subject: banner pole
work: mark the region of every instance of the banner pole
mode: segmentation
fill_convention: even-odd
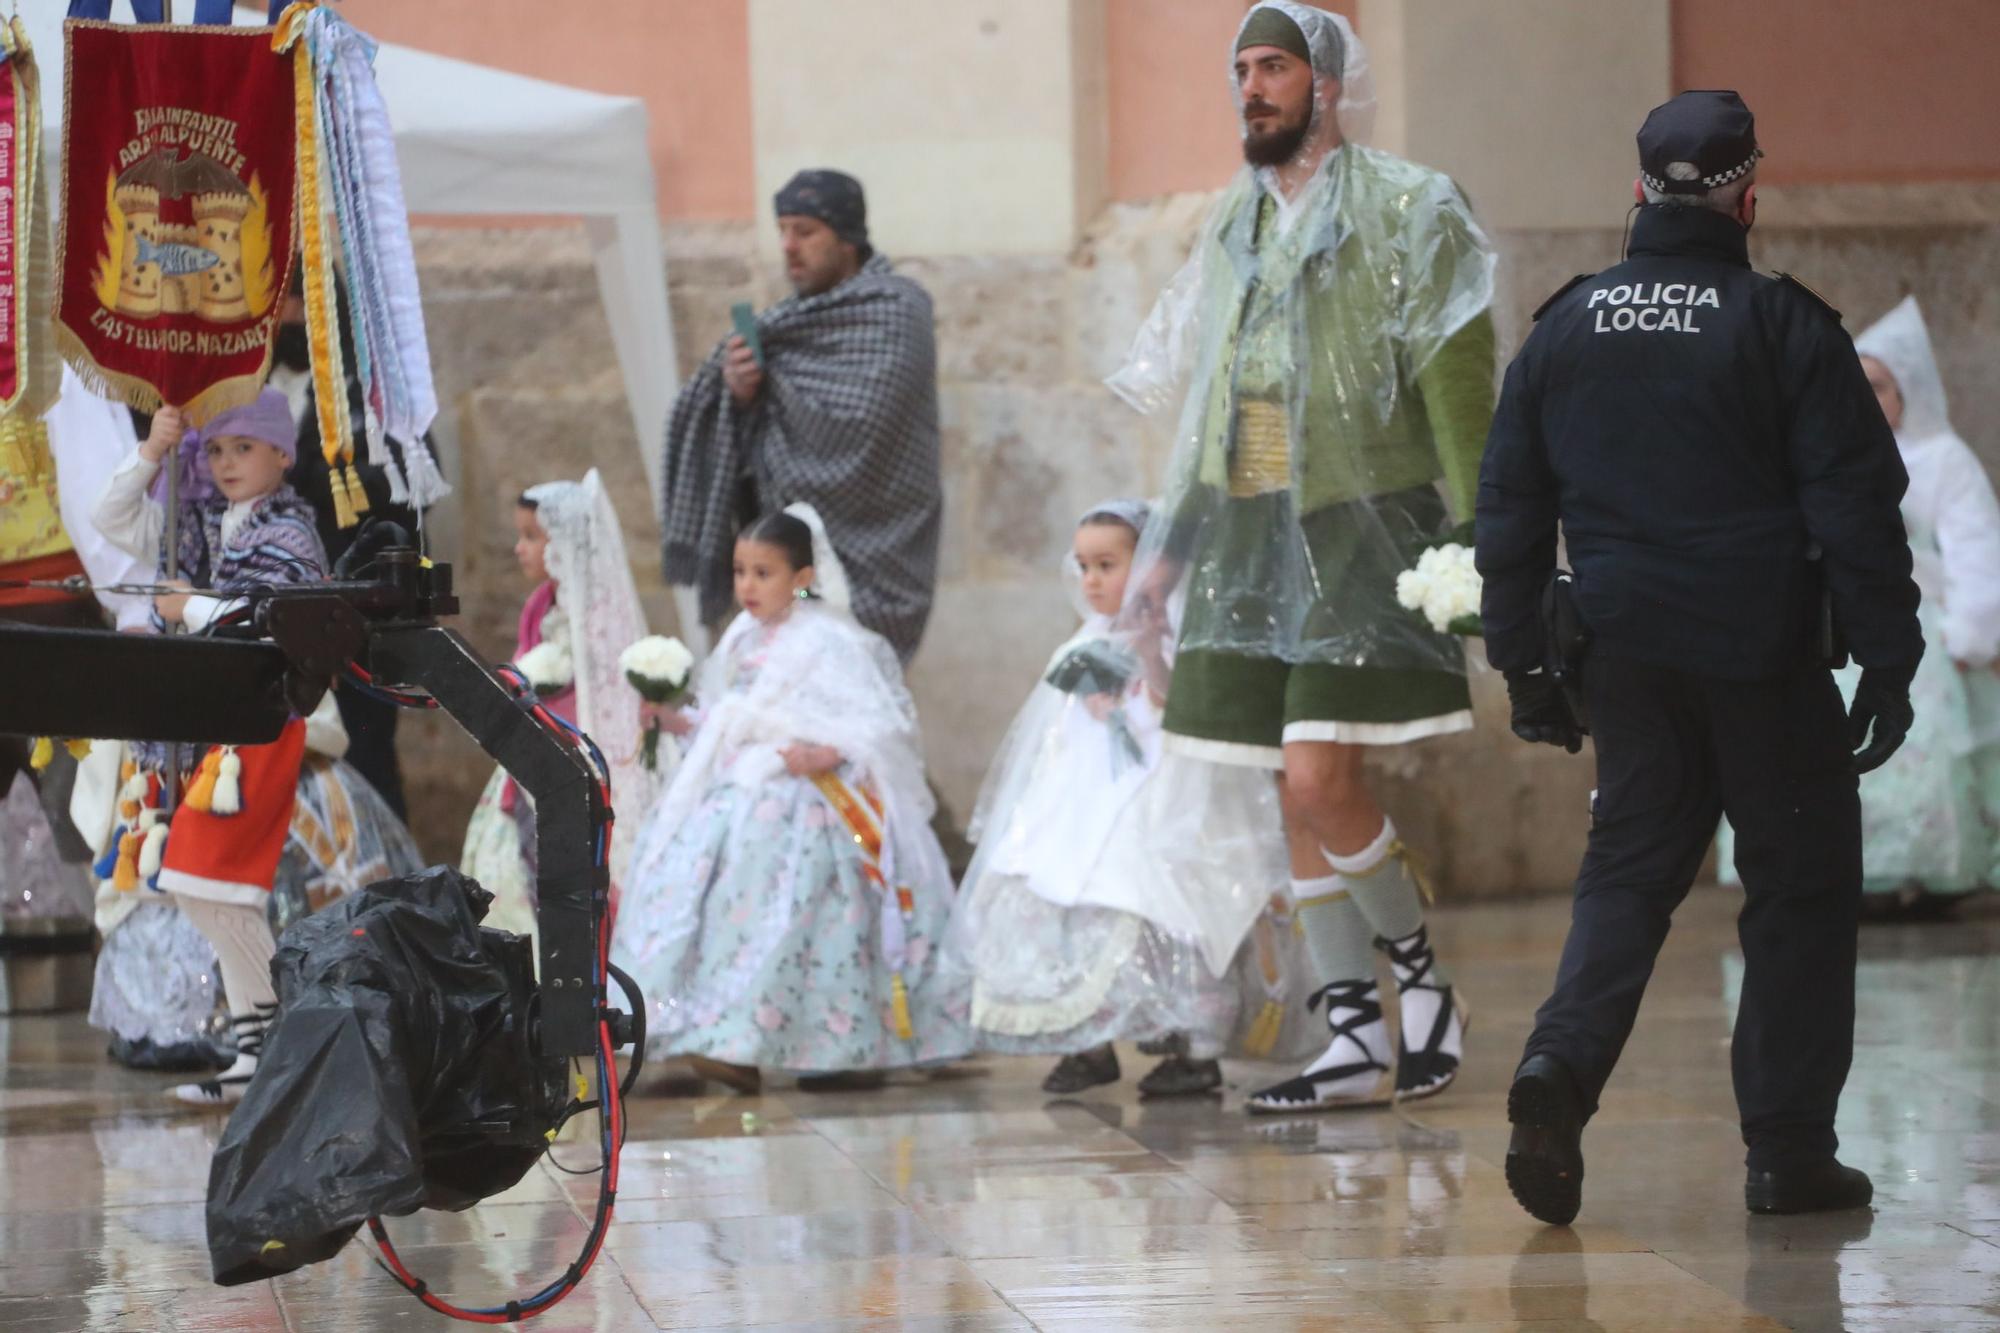
[[[169,584],[180,577],[178,545],[180,515],[179,506],[179,477],[181,458],[181,445],[176,441],[166,461],[164,578]],[[176,807],[181,763],[181,747],[178,741],[169,746],[167,767],[161,782],[160,809],[162,817],[170,817]],[[182,630],[180,622],[169,622],[164,625],[164,633],[171,638]],[[170,20],[171,0],[167,0]]]

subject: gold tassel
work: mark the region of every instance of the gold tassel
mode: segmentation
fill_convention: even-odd
[[[131,829],[120,836],[117,857],[114,867],[112,881],[114,889],[120,892],[130,892],[136,890],[139,884],[138,861],[145,835],[136,829]]]
[[[351,460],[345,467],[345,485],[351,510],[357,515],[369,512],[370,504],[363,484]]]
[[[54,747],[51,738],[43,735],[35,739],[30,758],[30,767],[38,772],[47,769],[54,761]]]
[[[1275,1049],[1283,1021],[1283,1008],[1276,1000],[1266,1000],[1242,1044],[1245,1054],[1252,1058],[1261,1059],[1268,1057]]]
[[[327,236],[322,190],[324,183],[322,128],[318,122],[314,60],[304,40],[305,22],[315,6],[299,2],[284,11],[273,37],[273,50],[291,53],[293,59],[297,168],[297,211],[307,333],[323,455],[329,466],[337,526],[348,529],[357,523],[357,508],[338,470],[344,455],[351,457],[351,428],[337,324],[333,251],[339,239]]]
[[[912,1040],[914,1035],[907,988],[901,975],[893,975],[892,980],[892,1013],[895,1032],[898,1039],[905,1041]]]
[[[92,742],[86,738],[77,738],[64,741],[65,747],[71,757],[79,762],[88,756],[92,749]]]
[[[242,763],[233,746],[222,747],[211,806],[212,813],[218,816],[233,816],[241,811],[240,778]]]
[[[213,748],[204,756],[184,797],[183,804],[186,808],[201,813],[212,813],[219,771],[221,751]]]
[[[334,507],[337,526],[343,529],[354,527],[358,521],[347,490],[336,473],[330,477],[330,489]]]

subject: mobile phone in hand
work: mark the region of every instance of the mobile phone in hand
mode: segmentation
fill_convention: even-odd
[[[731,316],[736,334],[742,338],[752,352],[758,367],[763,369],[765,360],[754,309],[749,302],[739,302],[732,305]]]

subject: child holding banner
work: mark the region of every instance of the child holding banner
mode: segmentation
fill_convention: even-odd
[[[295,717],[274,743],[249,747],[136,747],[140,771],[122,795],[141,807],[119,846],[112,881],[122,888],[152,881],[169,893],[217,952],[225,997],[239,1033],[237,1061],[215,1079],[176,1088],[175,1096],[192,1104],[221,1105],[238,1101],[257,1065],[264,1025],[276,1006],[268,968],[276,946],[267,918],[267,903],[289,829],[306,742],[306,723]],[[326,560],[311,509],[284,481],[294,454],[295,426],[282,394],[266,388],[252,403],[219,413],[200,430],[183,431],[181,413],[168,407],[156,414],[147,440],[112,476],[94,514],[105,538],[134,554],[158,551],[165,567],[164,465],[171,451],[178,472],[177,591],[156,597],[155,620],[200,631],[242,608],[241,591],[253,584],[313,582],[326,577]],[[178,800],[162,799],[171,786]]]

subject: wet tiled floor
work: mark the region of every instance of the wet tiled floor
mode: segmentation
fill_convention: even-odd
[[[2000,942],[2000,909],[1984,908],[1956,925],[1872,929],[1864,936],[1859,1056],[1841,1122],[1845,1158],[1875,1175],[1876,1210],[1787,1221],[1746,1216],[1725,1056],[1736,963],[1729,896],[1704,889],[1685,908],[1621,1071],[1588,1135],[1586,1205],[1574,1229],[1540,1228],[1515,1207],[1502,1180],[1505,1081],[1560,948],[1565,906],[1546,901],[1440,913],[1436,934],[1477,1010],[1467,1073],[1447,1096],[1405,1111],[1253,1121],[1239,1111],[1243,1088],[1273,1071],[1234,1065],[1226,1099],[1142,1105],[1130,1084],[1145,1062],[1126,1051],[1127,1083],[1054,1104],[1036,1090],[1045,1062],[997,1059],[873,1092],[815,1096],[779,1088],[760,1098],[678,1095],[652,1077],[633,1104],[618,1216],[601,1262],[577,1295],[531,1326],[544,1330],[1185,1328],[1370,1330],[1425,1327],[1562,1329],[2000,1327],[2000,974],[1988,955]],[[333,1262],[263,1285],[221,1290],[208,1283],[201,1203],[217,1119],[170,1109],[155,1078],[114,1069],[78,1017],[0,1022],[0,1330],[353,1330],[446,1325],[377,1272],[359,1241]],[[428,1214],[390,1224],[407,1261],[441,1291],[472,1304],[533,1292],[570,1263],[584,1234],[596,1183],[544,1167],[507,1195],[460,1215]],[[586,1163],[595,1140],[558,1146],[561,1161]]]

